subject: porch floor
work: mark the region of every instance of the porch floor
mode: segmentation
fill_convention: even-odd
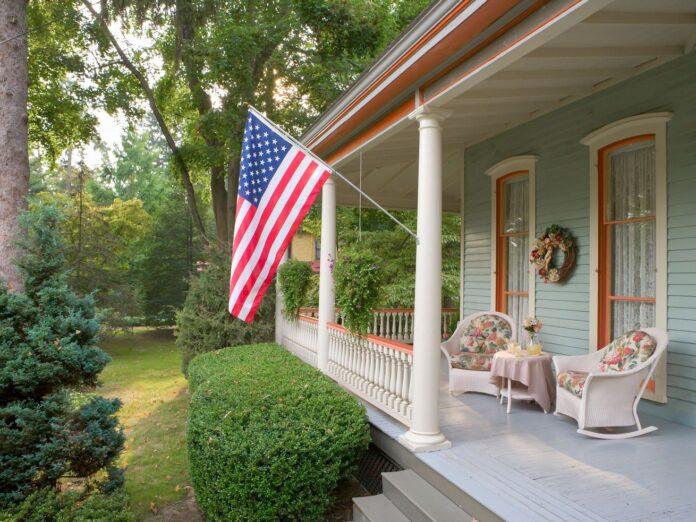
[[[452,443],[452,449],[415,455],[425,464],[503,519],[516,522],[547,520],[671,521],[696,519],[696,494],[693,489],[696,476],[696,429],[645,415],[640,416],[644,426],[655,425],[659,430],[639,438],[623,440],[600,440],[587,438],[576,433],[577,425],[572,419],[551,414],[545,415],[538,406],[514,400],[509,416],[494,397],[471,393],[452,398],[447,391],[447,369],[443,358],[440,413],[442,431]],[[394,440],[405,431],[405,427],[375,408],[367,406],[371,423]]]

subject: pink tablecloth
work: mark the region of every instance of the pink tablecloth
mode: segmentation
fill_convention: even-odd
[[[555,397],[555,384],[551,368],[552,356],[546,352],[536,356],[516,357],[507,352],[502,351],[495,354],[492,362],[491,373],[491,381],[501,387],[504,379],[508,378],[527,386],[529,394],[546,412],[550,411]]]

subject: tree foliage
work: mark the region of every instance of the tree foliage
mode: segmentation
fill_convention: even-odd
[[[97,345],[98,324],[92,297],[79,297],[68,288],[63,248],[58,231],[59,215],[55,209],[40,207],[25,215],[26,237],[22,244],[24,253],[19,263],[25,286],[25,294],[10,294],[4,286],[0,288],[0,506],[21,500],[33,491],[54,486],[62,476],[91,477],[101,471],[107,471],[107,478],[100,484],[103,489],[114,489],[123,481],[115,462],[124,444],[124,437],[115,416],[120,406],[120,401],[75,393],[93,388],[109,358]]]
[[[137,86],[129,75],[125,74],[111,52],[104,48],[103,53],[94,53],[94,46],[100,36],[87,22],[78,0],[32,0],[28,5],[29,50],[29,140],[32,147],[41,151],[42,158],[53,166],[62,152],[68,148],[85,144],[96,137],[97,111],[101,109],[110,112],[120,110],[131,116],[141,114],[137,106],[131,103]]]
[[[265,2],[246,0],[118,0],[104,5],[107,16],[118,19],[128,28],[141,27],[155,42],[164,71],[154,86],[157,105],[176,134],[181,136],[179,147],[190,170],[205,173],[209,183],[218,241],[227,242],[232,229],[235,199],[227,196],[236,192],[239,176],[240,149],[248,105],[256,106],[297,135],[350,84],[370,61],[427,2],[355,0],[321,1],[276,0]]]

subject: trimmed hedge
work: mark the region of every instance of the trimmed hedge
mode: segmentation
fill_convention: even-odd
[[[225,349],[197,356],[190,364],[189,382],[192,393],[190,406],[187,438],[192,477],[197,501],[208,520],[245,521],[299,520],[322,520],[332,501],[332,493],[339,481],[352,473],[369,443],[369,429],[364,408],[358,401],[321,373],[275,344],[260,344]]]

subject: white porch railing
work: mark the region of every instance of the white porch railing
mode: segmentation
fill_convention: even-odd
[[[368,333],[387,339],[407,343],[412,343],[413,339],[414,311],[412,308],[406,308],[398,309],[395,308],[391,309],[382,309],[373,311],[373,320],[370,326]],[[458,316],[458,309],[454,308],[443,308],[441,316],[441,333],[444,338],[452,333],[456,327]],[[319,309],[311,308],[300,309],[300,313],[307,316],[317,318]],[[342,324],[342,319],[340,309],[336,309],[336,320],[337,324]]]
[[[318,319],[308,316],[300,315],[296,321],[290,321],[284,318],[282,330],[283,336],[283,345],[292,353],[296,355],[307,363],[313,366],[317,367],[317,355],[316,351],[317,341]]]
[[[332,377],[346,388],[373,405],[381,409],[409,427],[411,418],[411,403],[412,347],[406,344],[372,335],[360,339],[349,332],[341,325],[329,322],[328,372]]]

